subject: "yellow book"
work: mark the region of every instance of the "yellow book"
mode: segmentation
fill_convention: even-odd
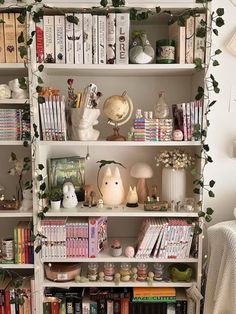
[[[22,262],[22,241],[21,234],[22,236],[21,231],[21,222],[19,222],[17,227],[18,231],[18,263],[21,264]]]
[[[5,50],[4,35],[4,23],[0,23],[0,63],[5,63]],[[0,20],[3,20],[3,15],[4,14],[0,13]]]
[[[20,50],[18,49],[22,46],[25,46],[27,49],[26,45],[27,39],[27,28],[26,21],[25,19],[25,23],[21,24],[17,19],[19,15],[20,17],[20,13],[15,13],[15,18],[16,36],[16,47],[17,61],[18,63],[22,63],[27,60],[25,55],[22,59],[20,55]],[[18,39],[21,34],[23,32],[24,42],[20,43],[18,43]]]
[[[4,27],[5,48],[5,53],[6,63],[16,63],[16,44],[15,25],[15,17],[14,13],[3,13]]]

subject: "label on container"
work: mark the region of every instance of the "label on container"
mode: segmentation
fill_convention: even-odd
[[[61,280],[60,281],[64,280],[68,280],[68,274],[66,273],[60,273],[58,274],[57,275],[57,280]]]
[[[174,62],[175,58],[175,47],[173,46],[159,46],[157,50],[157,60],[173,60]]]

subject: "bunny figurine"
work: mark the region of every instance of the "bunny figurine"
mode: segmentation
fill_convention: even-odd
[[[127,195],[127,202],[126,206],[129,207],[137,207],[138,205],[138,195],[136,189],[136,185],[132,190],[132,188],[130,185],[129,191]]]
[[[74,185],[70,182],[65,182],[63,186],[63,200],[62,204],[64,208],[73,208],[77,206],[78,202],[77,197],[75,191]]]
[[[24,189],[23,192],[23,199],[20,209],[22,211],[28,211],[33,208],[33,196],[32,189]]]
[[[103,197],[104,204],[113,206],[112,205],[116,206],[122,204],[124,201],[125,194],[123,185],[122,181],[118,167],[115,168],[114,174],[113,175],[110,167],[108,167],[103,178],[102,183],[101,190]]]

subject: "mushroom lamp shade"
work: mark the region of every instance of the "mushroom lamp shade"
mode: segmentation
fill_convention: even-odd
[[[143,204],[147,199],[148,193],[149,195],[148,187],[146,181],[146,179],[151,178],[153,175],[153,171],[150,165],[144,162],[136,162],[132,167],[130,171],[130,175],[133,177],[138,179],[137,185],[137,189],[138,199],[139,203]]]

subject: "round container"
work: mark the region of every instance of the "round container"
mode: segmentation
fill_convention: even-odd
[[[98,268],[99,268],[97,263],[89,263],[88,266],[88,277],[89,281],[97,281],[98,277]]]
[[[121,263],[120,268],[120,276],[121,274],[120,280],[124,282],[128,282],[131,278],[131,264],[129,263]]]
[[[157,281],[162,281],[164,278],[164,265],[159,263],[154,263],[153,268],[154,266],[154,280]]]
[[[148,265],[145,263],[138,263],[137,266],[137,279],[138,281],[142,281],[142,282],[147,280],[148,270]]]
[[[11,238],[7,238],[2,240],[2,256],[4,260],[6,260],[10,261],[14,260],[14,240]]]
[[[113,281],[114,279],[115,270],[115,266],[114,263],[112,263],[106,262],[108,263],[104,263],[104,280],[107,281]]]
[[[158,40],[156,43],[156,63],[160,63],[167,64],[175,63],[175,40],[163,39],[162,40]]]
[[[45,264],[44,269],[45,267],[45,272],[46,278],[52,281],[59,282],[65,282],[74,280],[76,276],[79,276],[81,272],[81,264],[77,263],[51,263]]]

